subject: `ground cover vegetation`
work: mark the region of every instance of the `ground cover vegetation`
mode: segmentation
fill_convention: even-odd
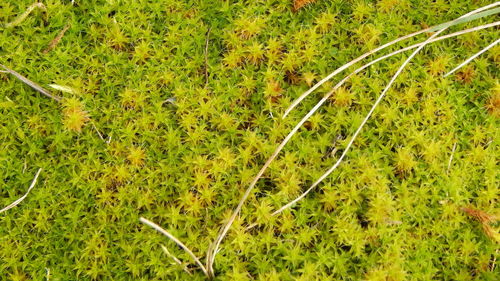
[[[217,280],[495,280],[500,273],[497,263],[499,241],[498,119],[500,115],[499,53],[498,12],[451,24],[446,31],[434,29],[385,48],[381,53],[357,63],[325,83],[288,111],[294,101],[328,74],[365,53],[402,36],[453,20],[494,1],[365,0],[300,1],[280,0],[236,1],[103,1],[6,1],[0,4],[0,209],[0,280],[206,280],[209,276]],[[349,77],[297,131],[241,202],[243,194],[289,132],[343,77],[377,57],[419,43],[487,24],[484,28],[419,46],[376,63]],[[286,209],[279,209],[302,194],[347,152],[343,162],[303,198]],[[152,227],[156,223],[188,248],[199,261],[198,265],[189,253]],[[386,93],[365,124],[365,118],[382,92]],[[485,51],[449,75],[450,71],[481,50]],[[384,90],[401,67],[401,74]]]

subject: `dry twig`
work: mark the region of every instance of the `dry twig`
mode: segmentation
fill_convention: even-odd
[[[498,220],[498,216],[490,215],[483,211],[470,207],[462,207],[461,210],[473,218],[480,223],[485,234],[490,238],[495,241],[500,242],[500,235],[491,227],[490,223],[492,223]]]
[[[46,96],[55,100],[58,102],[61,102],[61,97],[52,94],[36,83],[32,81],[15,71],[8,68],[2,64],[0,64],[0,67],[4,68],[6,71],[13,75],[20,80],[32,88]]]

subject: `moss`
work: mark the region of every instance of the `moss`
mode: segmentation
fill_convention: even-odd
[[[422,28],[448,21],[483,5],[488,1],[337,1],[314,1],[294,12],[292,0],[254,1],[99,1],[65,1],[45,0],[46,14],[35,10],[10,28],[0,28],[0,62],[45,87],[55,83],[75,90],[56,93],[63,97],[61,105],[31,89],[6,73],[0,73],[0,204],[4,207],[23,194],[38,166],[44,169],[35,188],[21,204],[0,216],[0,280],[70,280],[205,280],[204,275],[190,262],[192,277],[162,251],[161,244],[186,264],[190,257],[173,243],[139,222],[140,215],[152,219],[184,242],[202,258],[252,178],[299,119],[342,78],[338,76],[310,96],[285,119],[280,117],[293,100],[336,68],[375,47]],[[299,194],[335,163],[380,92],[408,54],[386,59],[351,78],[298,132],[260,180],[222,245],[215,264],[216,280],[495,280],[499,269],[493,264],[499,245],[484,232],[483,226],[461,211],[465,207],[493,215],[498,213],[498,48],[493,48],[449,77],[442,75],[499,37],[499,30],[489,29],[427,45],[403,72],[360,134],[342,165],[296,206],[275,217],[270,214]],[[1,1],[0,23],[14,22],[34,1]],[[492,21],[491,17],[449,28],[452,32]],[[69,23],[70,27],[50,51],[42,53]],[[429,33],[390,49],[427,39]],[[499,232],[494,222],[487,231]]]

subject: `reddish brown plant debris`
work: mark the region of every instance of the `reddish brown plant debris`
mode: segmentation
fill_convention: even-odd
[[[293,11],[296,12],[300,9],[307,5],[308,5],[317,1],[318,0],[294,0],[293,3]]]
[[[474,218],[478,221],[482,223],[488,223],[492,222],[496,220],[496,217],[488,214],[486,212],[470,207],[462,207],[461,210],[466,213],[470,216]]]
[[[70,28],[70,24],[67,24],[59,33],[49,44],[47,48],[42,52],[44,54],[48,53],[50,51],[55,48],[62,38],[67,30]]]

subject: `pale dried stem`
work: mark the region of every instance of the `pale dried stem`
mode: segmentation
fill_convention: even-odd
[[[164,251],[166,255],[173,259],[177,264],[181,266],[184,271],[190,275],[192,275],[191,271],[175,256],[171,253],[168,250],[164,245],[161,245],[162,250]]]
[[[196,255],[184,244],[178,239],[173,235],[158,225],[153,222],[148,220],[148,219],[142,217],[141,216],[140,221],[149,226],[153,228],[167,237],[173,241],[178,245],[191,257],[204,273],[205,275],[209,276],[207,271]]]
[[[61,102],[61,97],[52,94],[36,83],[32,81],[15,71],[6,67],[5,65],[1,64],[0,63],[0,67],[4,68],[7,72],[11,74],[35,90],[41,93],[46,96],[55,100],[58,102]]]
[[[0,210],[0,213],[2,213],[16,206],[24,200],[30,192],[35,185],[39,176],[39,175],[42,170],[43,169],[39,168],[33,180],[26,193],[21,197],[10,204],[4,208]]]
[[[208,81],[209,77],[208,72],[208,53],[209,43],[209,39],[211,28],[210,26],[206,33],[206,38],[204,55],[205,59],[205,85],[208,85]]]
[[[500,39],[497,39],[492,43],[481,50],[470,57],[453,69],[444,75],[444,77],[446,77],[452,74],[462,67],[464,66],[488,50],[496,45],[500,42]]]
[[[105,139],[95,125],[94,122],[91,122],[91,123],[93,127],[97,133],[98,135],[101,139],[102,140],[106,142],[106,141]]]

